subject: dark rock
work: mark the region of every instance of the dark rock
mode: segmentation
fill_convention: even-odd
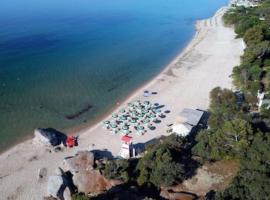
[[[67,138],[65,134],[58,131],[52,128],[39,128],[34,131],[35,138],[33,139],[37,142],[47,146],[56,146],[61,144],[61,143],[65,144],[66,138]]]

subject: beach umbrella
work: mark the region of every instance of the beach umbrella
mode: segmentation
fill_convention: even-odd
[[[138,125],[137,130],[140,131],[144,130],[144,127],[143,126],[139,126]]]
[[[125,113],[126,112],[124,108],[120,109],[121,114],[122,113]]]
[[[132,118],[130,121],[130,123],[134,124],[138,121],[136,119]]]
[[[130,128],[126,125],[125,124],[122,128],[122,130],[128,130]]]
[[[166,116],[162,113],[160,114],[159,115],[160,118],[165,118]]]
[[[154,110],[158,113],[159,113],[163,112],[159,109]]]
[[[142,103],[138,100],[134,102],[135,107],[136,106],[140,106],[141,104]]]
[[[143,124],[146,124],[150,122],[150,119],[146,118],[148,119],[144,119],[143,122]]]
[[[150,101],[144,101],[143,104],[146,105],[150,105]]]
[[[110,121],[104,121],[103,123],[106,125],[110,124]]]
[[[137,117],[142,118],[144,115],[142,113],[138,113],[137,116]]]
[[[113,113],[112,116],[113,118],[117,118],[119,116],[115,113]]]
[[[155,123],[159,123],[161,121],[157,118],[156,118],[152,121]]]
[[[127,117],[123,115],[121,117],[120,115],[120,120],[122,120],[122,121],[127,119]]]
[[[148,97],[150,95],[149,91],[145,90],[143,94],[144,97]]]
[[[153,112],[151,115],[150,113],[150,118],[153,119],[157,118],[156,117],[156,116]]]
[[[110,124],[111,128],[115,129],[116,127],[117,129],[117,124],[116,123],[112,123]]]
[[[125,134],[128,134],[129,132],[129,127],[127,126],[123,126],[121,132]]]

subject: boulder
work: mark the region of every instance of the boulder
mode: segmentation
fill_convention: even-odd
[[[47,194],[49,196],[51,196],[55,198],[58,198],[59,194],[59,192],[63,186],[64,185],[63,178],[60,176],[50,176],[48,177]]]
[[[65,176],[57,175],[53,176],[49,176],[48,180],[47,191],[47,196],[56,198],[58,200],[71,200],[71,198],[72,192],[70,184],[68,180]]]
[[[170,192],[166,190],[162,190],[160,194],[160,196],[166,199],[171,200],[193,200],[197,199],[197,196],[196,195],[191,193],[177,192]]]
[[[47,169],[45,168],[40,168],[38,171],[38,180],[43,179],[45,176],[46,178],[47,173]]]
[[[72,200],[72,195],[70,189],[67,187],[66,187],[63,193],[63,196],[64,200]]]
[[[102,175],[101,175],[99,171],[95,170],[90,170],[92,171],[82,171],[78,173],[76,173],[73,177],[73,181],[75,186],[77,186],[79,192],[82,192],[87,194],[90,193],[99,193],[107,190],[111,188],[116,185],[122,184],[122,182],[120,181],[111,181],[107,179]]]
[[[65,143],[66,139],[66,135],[54,129],[50,128],[42,129],[44,128],[39,128],[34,131],[35,139],[34,137],[34,142],[42,144],[46,146],[56,146],[62,144],[60,143]]]
[[[80,151],[73,157],[69,157],[64,159],[64,163],[69,171],[74,174],[74,173],[84,171],[89,171],[93,170],[94,166],[94,155],[92,152],[86,151]]]

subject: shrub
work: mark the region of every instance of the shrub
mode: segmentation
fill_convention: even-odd
[[[108,161],[105,166],[103,173],[106,178],[111,179],[116,179],[124,181],[128,181],[130,177],[129,176],[129,161],[124,159],[118,159],[120,160],[116,160]]]

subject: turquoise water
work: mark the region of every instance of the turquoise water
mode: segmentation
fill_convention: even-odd
[[[0,150],[9,147],[27,135],[32,134],[35,127],[52,127],[63,130],[87,122],[91,122],[104,114],[110,108],[148,80],[157,74],[173,59],[192,37],[194,30],[194,23],[196,19],[209,17],[221,6],[227,4],[227,0],[73,0],[0,0]]]

